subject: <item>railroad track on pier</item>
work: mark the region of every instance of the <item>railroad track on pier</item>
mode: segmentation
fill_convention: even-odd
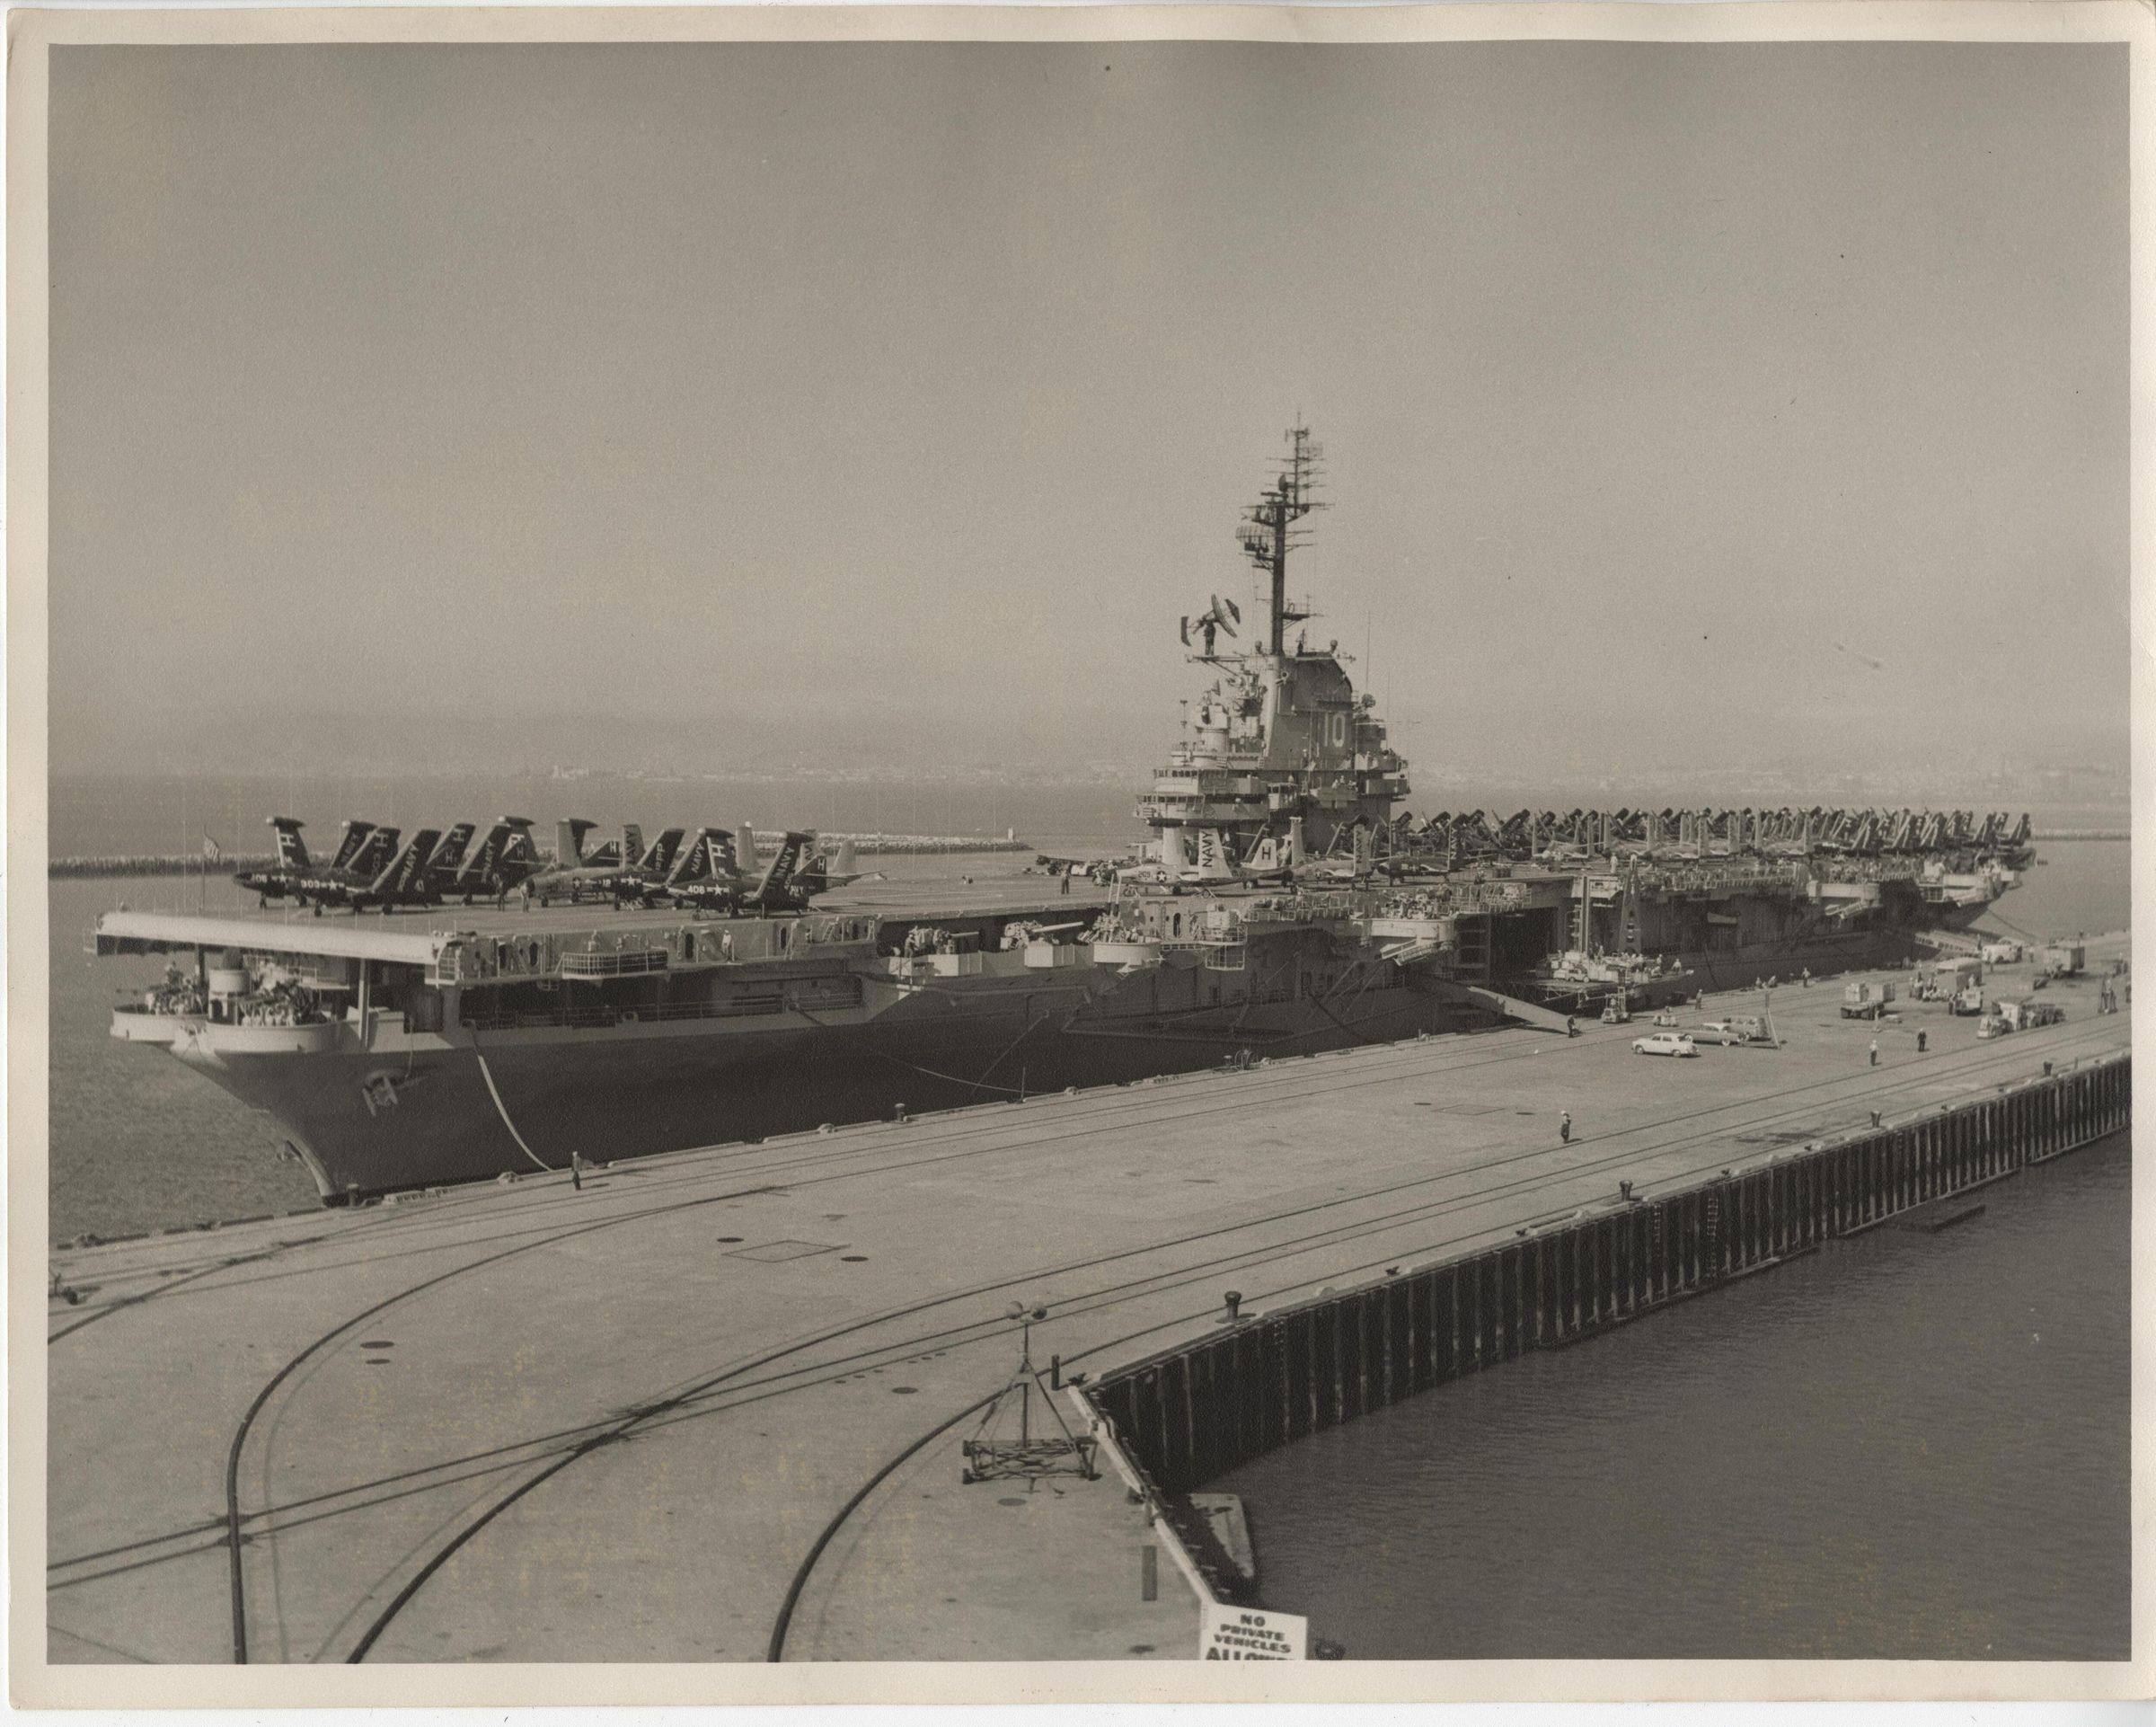
[[[494,1457],[456,1457],[323,1496],[321,1504],[289,1503],[248,1511],[238,1501],[239,1463],[255,1423],[279,1387],[314,1356],[384,1310],[501,1260],[722,1200],[768,1191],[771,1184],[673,1199],[558,1227],[533,1227],[525,1237],[411,1283],[356,1312],[292,1355],[264,1386],[233,1433],[223,1544],[230,1554],[234,1659],[245,1659],[247,1641],[246,1545],[314,1518],[352,1516],[441,1483],[513,1471],[519,1478],[437,1541],[349,1650],[349,1659],[363,1658],[447,1560],[479,1537],[499,1515],[573,1465],[633,1432],[791,1394],[860,1370],[866,1360],[905,1359],[927,1348],[964,1348],[1007,1336],[1008,1319],[988,1314],[874,1341],[869,1334],[1018,1287],[1082,1274],[1422,1190],[1410,1202],[1282,1238],[1262,1239],[1060,1297],[1057,1317],[1076,1318],[1233,1273],[1453,1216],[1500,1199],[1624,1167],[1644,1155],[1640,1137],[1725,1117],[1654,1149],[1710,1139],[1723,1145],[1697,1173],[1729,1164],[1728,1138],[1820,1107],[1853,1104],[1907,1080],[1905,1067],[1837,1076],[1730,1103],[1711,1103],[1628,1126],[1605,1152],[1540,1173],[1533,1166],[1577,1153],[1551,1146],[1518,1148],[1412,1180],[1370,1187],[1239,1222],[1029,1270],[849,1320],[660,1387],[621,1418],[533,1436]],[[816,1182],[887,1174],[1017,1147],[994,1141],[997,1129],[1024,1130],[1021,1120],[967,1126],[950,1137],[993,1142],[898,1159],[870,1158],[854,1169],[822,1170]],[[218,1528],[208,1523],[122,1551],[79,1554],[54,1570],[94,1577],[100,1560],[119,1567],[198,1550]],[[1329,1280],[1374,1271],[1393,1259],[1441,1253],[1488,1231],[1487,1226],[1394,1248],[1361,1266],[1326,1265]],[[1211,1303],[1071,1354],[1087,1359],[1165,1329],[1203,1321]],[[1926,1063],[1925,1079],[1951,1079],[1998,1066],[1994,1051],[1974,1051]],[[1298,1096],[1398,1076],[1390,1071],[1356,1078],[1322,1073],[1288,1076]],[[2045,1041],[2046,1051],[2064,1058],[2103,1035],[2100,1024]],[[842,1155],[835,1148],[793,1159],[804,1142],[791,1142],[782,1156],[816,1169]],[[1091,1111],[1055,1138],[1077,1138],[1109,1125]],[[1254,1303],[1311,1286],[1306,1275],[1250,1297]],[[1204,1108],[1246,1110],[1261,1101],[1236,1085],[1233,1100]],[[1524,1049],[1482,1055],[1461,1067],[1532,1058]],[[865,1347],[831,1358],[828,1350],[851,1339]],[[1440,1079],[1454,1064],[1435,1069],[1425,1061],[1417,1075]],[[845,1508],[849,1514],[882,1476],[879,1472]],[[739,1172],[745,1179],[776,1173],[769,1163]],[[963,1409],[931,1431],[941,1432],[967,1413]],[[685,1168],[668,1185],[697,1178]]]
[[[915,1120],[914,1126],[937,1147],[923,1156],[879,1156],[887,1140],[865,1138],[888,1123],[853,1123],[831,1136],[791,1135],[777,1140],[692,1148],[604,1166],[587,1180],[591,1188],[632,1179],[653,1199],[709,1181],[713,1162],[723,1163],[741,1178],[769,1177],[765,1187],[793,1189],[1073,1142],[1141,1114],[1171,1124],[1374,1087],[1409,1077],[1433,1080],[1542,1058],[1543,1047],[1523,1041],[1554,1034],[1524,1030],[1504,1033],[1496,1050],[1459,1050],[1459,1059],[1429,1059],[1436,1038],[1287,1058],[1272,1067],[1240,1072],[1219,1094],[1162,1108],[1160,1088],[1229,1076],[1212,1069],[1076,1094],[1087,1107],[1076,1120],[1049,1134],[1030,1130],[1022,1105],[982,1104]],[[531,1181],[509,1196],[483,1185],[368,1212],[365,1220],[280,1243],[286,1249],[334,1242],[372,1260],[435,1252],[429,1241],[463,1226],[475,1206],[490,1208],[490,1221],[507,1225],[506,1234],[527,1226],[535,1246],[554,1239],[543,1219],[588,1206],[585,1196],[560,1178]],[[56,1343],[110,1311],[178,1291],[241,1262],[218,1254],[205,1267],[181,1261],[163,1283],[92,1304],[48,1339]],[[277,1265],[275,1254],[250,1254],[262,1281],[308,1273]],[[1356,1057],[1352,1069],[1330,1069],[1324,1064],[1342,1054]],[[1596,1033],[1579,1047],[1607,1045],[1608,1035]],[[641,1215],[658,1215],[664,1200]]]

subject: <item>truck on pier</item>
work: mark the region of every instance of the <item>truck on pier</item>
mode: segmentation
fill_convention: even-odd
[[[2051,978],[2063,978],[2081,975],[2085,967],[2085,947],[2081,942],[2055,942],[2048,944],[2039,952],[2037,961],[2038,970],[2042,975]]]
[[[1841,1014],[1843,1018],[1878,1019],[1895,998],[1895,986],[1890,982],[1876,980],[1851,981],[1844,986]]]

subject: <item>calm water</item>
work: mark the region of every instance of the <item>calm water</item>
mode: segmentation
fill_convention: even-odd
[[[2082,932],[2096,934],[2130,928],[2132,886],[2128,843],[2122,841],[2058,842],[2042,848],[2038,866],[2026,872],[2021,885],[2001,898],[1978,925],[2023,935],[2054,936]]]
[[[1934,1236],[1886,1227],[1579,1347],[1522,1359],[1271,1455],[1212,1484],[1249,1502],[1267,1607],[1307,1614],[1355,1658],[1788,1657],[2124,1660],[2129,1644],[2129,1144],[2124,1135],[1984,1192],[1984,1216]]]

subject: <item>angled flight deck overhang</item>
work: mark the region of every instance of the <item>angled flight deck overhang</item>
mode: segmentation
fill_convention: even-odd
[[[454,931],[414,932],[358,928],[349,922],[281,922],[153,911],[115,911],[101,916],[96,928],[95,952],[99,956],[215,949],[375,961],[423,967],[434,966],[444,945],[458,938]]]

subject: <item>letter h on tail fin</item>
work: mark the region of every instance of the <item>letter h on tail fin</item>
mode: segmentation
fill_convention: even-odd
[[[276,834],[276,846],[279,863],[287,870],[305,871],[311,867],[311,861],[300,831],[304,825],[299,819],[285,817],[273,817],[269,820]]]

